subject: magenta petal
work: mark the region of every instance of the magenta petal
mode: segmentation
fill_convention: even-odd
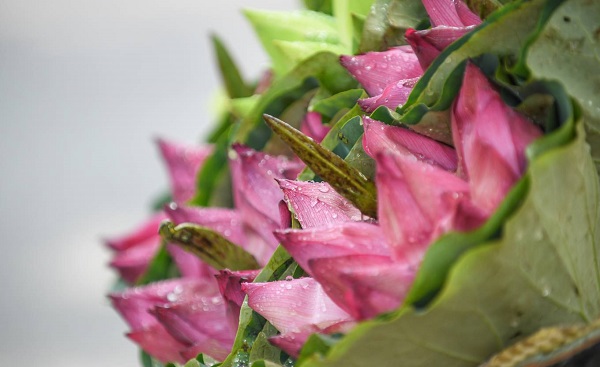
[[[145,241],[136,246],[123,251],[118,252],[110,262],[110,266],[116,269],[121,277],[128,283],[131,284],[135,283],[145,272],[152,259],[160,247],[160,241],[158,238],[152,241]]]
[[[197,173],[204,161],[212,152],[212,147],[206,147],[186,146],[169,142],[159,139],[158,144],[163,157],[167,165],[169,173],[174,201],[182,203],[192,198],[196,190],[196,179]]]
[[[242,283],[252,282],[259,272],[259,270],[237,271],[231,271],[226,269],[219,272],[216,277],[220,292],[226,303],[227,309],[227,316],[230,323],[234,329],[238,327],[240,310],[246,294],[242,290]]]
[[[163,306],[175,302],[180,302],[188,300],[201,295],[205,296],[218,295],[218,290],[215,283],[210,284],[196,280],[188,279],[173,279],[149,284],[147,286],[131,288],[119,293],[114,293],[109,296],[115,309],[119,312],[124,319],[133,330],[143,329],[157,323],[156,319],[148,311],[156,306]]]
[[[351,320],[350,316],[335,304],[324,292],[321,286],[312,278],[297,279],[262,283],[244,283],[241,288],[248,294],[248,305],[274,325],[282,334],[298,333],[308,329],[313,330],[322,330],[343,321]]]
[[[396,260],[411,263],[421,257],[430,241],[437,236],[451,229],[457,207],[462,200],[468,199],[468,184],[454,175],[433,165],[422,162],[413,157],[399,154],[387,154],[381,153],[376,156],[377,165],[376,180],[378,190],[379,208],[378,217],[382,228],[388,240],[395,249]]]
[[[372,112],[380,106],[384,106],[393,109],[404,104],[407,100],[414,86],[418,82],[419,78],[406,79],[402,79],[387,86],[379,95],[372,97],[359,100],[358,103],[365,112]]]
[[[282,350],[288,354],[294,357],[298,357],[303,346],[309,337],[313,332],[308,330],[306,331],[279,335],[269,338],[269,342],[276,347]]]
[[[157,319],[169,332],[174,338],[187,345],[196,345],[207,340],[217,340],[226,349],[230,349],[232,345],[235,335],[235,330],[229,322],[226,313],[226,309],[224,301],[220,295],[209,297],[204,297],[198,296],[185,302],[179,302],[163,306],[157,306],[151,312]]]
[[[310,260],[309,266],[314,277],[323,287],[325,291],[332,299],[337,304],[357,320],[372,318],[379,314],[393,310],[399,306],[412,284],[418,264],[402,264],[393,262],[389,257],[365,254],[331,258],[322,258]]]
[[[305,271],[310,272],[309,261],[318,258],[326,258],[359,254],[374,254],[388,257],[392,254],[381,229],[378,225],[359,222],[347,222],[335,227],[323,227],[299,230],[295,229],[280,230],[275,232],[276,237],[280,240],[281,244],[291,255]]]
[[[445,26],[460,27],[474,25],[481,23],[480,19],[468,9],[465,4],[462,4],[461,0],[423,0],[422,2],[430,18],[433,27],[444,25]]]
[[[320,143],[330,130],[330,127],[322,124],[322,118],[320,114],[316,112],[308,112],[305,116],[301,126],[301,131],[306,135],[312,138],[316,141]]]
[[[415,55],[410,46],[400,46],[381,52],[369,52],[363,55],[351,56],[341,56],[340,61],[343,66],[361,83],[370,96],[380,95],[389,84],[395,83],[400,80],[416,78],[422,75],[423,71]]]
[[[481,24],[482,21],[479,16],[472,12],[464,2],[457,0],[455,4],[456,11],[460,19],[462,24],[466,27],[471,26],[475,26]]]
[[[153,357],[164,363],[174,362],[184,364],[187,360],[179,352],[187,347],[175,339],[159,324],[156,324],[143,329],[133,331],[127,334],[128,337],[137,344],[145,351]]]
[[[417,56],[420,64],[423,69],[427,69],[436,58],[440,54],[441,50],[424,38],[419,32],[412,29],[408,29],[405,34],[405,38],[407,42],[412,48]]]
[[[172,257],[180,272],[182,277],[187,278],[208,280],[212,278],[216,271],[210,266],[201,260],[195,255],[174,244],[168,244],[167,247],[168,252]]]
[[[106,240],[107,245],[114,250],[120,251],[128,249],[132,247],[138,246],[152,242],[159,241],[158,229],[162,221],[167,218],[165,214],[161,212],[153,216],[130,234],[120,237]]]
[[[265,239],[271,248],[275,248],[278,244],[272,235],[272,231],[281,227],[281,220],[278,206],[284,196],[275,180],[297,175],[302,166],[283,157],[273,157],[261,152],[258,152],[238,144],[234,144],[231,162],[232,178],[234,190],[234,199],[236,207],[248,225]]]
[[[363,141],[364,148],[366,153],[373,157],[382,152],[396,152],[400,154],[410,154],[414,156],[419,160],[428,163],[434,164],[448,171],[455,171],[457,168],[457,156],[456,151],[452,148],[422,135],[401,127],[387,125],[367,117],[363,118],[365,133]]]
[[[242,290],[242,283],[252,282],[257,275],[259,274],[260,270],[255,270],[233,271],[226,269],[220,271],[216,276],[217,281],[219,288],[221,294],[225,300],[241,307],[243,301],[245,297],[245,293]]]
[[[322,182],[309,182],[286,180],[278,180],[280,186],[283,192],[286,202],[292,206],[298,220],[303,228],[320,227],[335,225],[349,221],[357,221],[362,219],[361,212],[357,209],[347,200],[336,192],[328,183]]]
[[[492,211],[524,171],[526,166],[525,148],[535,139],[541,135],[541,131],[527,119],[506,105],[481,71],[472,64],[467,64],[463,83],[452,110],[452,123],[453,137],[459,156],[460,174],[469,180],[474,202],[479,203],[485,211]]]

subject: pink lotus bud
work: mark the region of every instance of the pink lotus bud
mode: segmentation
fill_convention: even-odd
[[[204,161],[212,153],[212,147],[206,147],[186,146],[169,142],[159,139],[158,142],[159,147],[168,169],[174,201],[178,203],[184,203],[193,197],[196,190],[196,176]]]

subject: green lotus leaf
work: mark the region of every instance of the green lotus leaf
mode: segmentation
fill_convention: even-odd
[[[598,169],[600,169],[600,73],[600,24],[598,20],[600,13],[600,1],[570,0],[561,5],[554,13],[538,38],[531,45],[527,55],[526,62],[531,74],[531,78],[555,80],[561,83],[569,94],[579,102],[586,120],[587,139],[592,149],[592,155]]]

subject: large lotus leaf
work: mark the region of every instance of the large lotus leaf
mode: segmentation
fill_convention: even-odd
[[[446,285],[438,297],[423,311],[407,306],[390,316],[361,324],[331,349],[325,360],[315,356],[301,366],[387,366],[392,360],[405,367],[420,366],[466,367],[476,366],[511,343],[546,326],[568,323],[590,322],[600,315],[600,214],[598,181],[585,139],[583,127],[579,124],[576,138],[571,143],[541,155],[531,163],[527,175],[530,189],[520,208],[506,223],[501,239],[469,251],[459,259],[450,272]]]
[[[600,2],[587,0],[569,0],[559,7],[553,15],[537,40],[530,46],[527,58],[527,64],[530,69],[532,78],[558,80],[565,88],[570,95],[578,101],[586,118],[587,139],[592,148],[592,152],[596,165],[600,170],[600,20]]]
[[[302,10],[289,12],[275,11],[251,10],[246,10],[245,14],[255,29],[263,46],[271,58],[276,75],[281,75],[291,70],[295,65],[289,64],[287,59],[273,43],[274,40],[285,41],[308,41],[335,44],[341,44],[339,36],[336,22],[333,17],[322,13],[308,10]]]
[[[462,78],[462,68],[466,59],[473,58],[488,53],[518,59],[525,48],[537,35],[553,11],[563,0],[533,0],[513,2],[507,5],[492,14],[477,28],[452,44],[442,52],[431,65],[416,85],[407,101],[398,111],[401,115],[401,121],[410,124],[415,124],[421,121],[425,114],[430,111],[444,111],[449,108],[459,88]]]

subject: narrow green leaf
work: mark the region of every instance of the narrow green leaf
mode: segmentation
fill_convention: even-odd
[[[233,126],[229,126],[227,131],[223,131],[215,145],[214,151],[210,157],[206,159],[197,175],[196,184],[197,187],[195,195],[190,201],[190,205],[206,207],[210,205],[214,194],[222,177],[226,172],[228,158],[229,140],[229,132]]]
[[[289,145],[299,158],[303,160],[312,170],[331,185],[336,191],[349,200],[364,214],[373,218],[377,216],[377,206],[376,191],[373,182],[367,179],[362,173],[348,165],[345,161],[338,156],[324,148],[313,140],[287,124],[280,120],[268,115],[264,115],[264,119],[271,129],[277,134]]]
[[[221,73],[221,77],[226,90],[230,98],[236,98],[247,97],[253,94],[253,89],[245,83],[233,59],[221,40],[217,36],[213,34],[211,38],[215,55],[216,55],[218,65]]]
[[[213,230],[193,224],[186,223],[176,226],[171,222],[166,221],[161,224],[159,232],[163,239],[169,243],[177,244],[185,250],[192,253],[217,270],[222,269],[239,270],[258,269],[260,267],[254,257],[242,248],[229,241]]]

